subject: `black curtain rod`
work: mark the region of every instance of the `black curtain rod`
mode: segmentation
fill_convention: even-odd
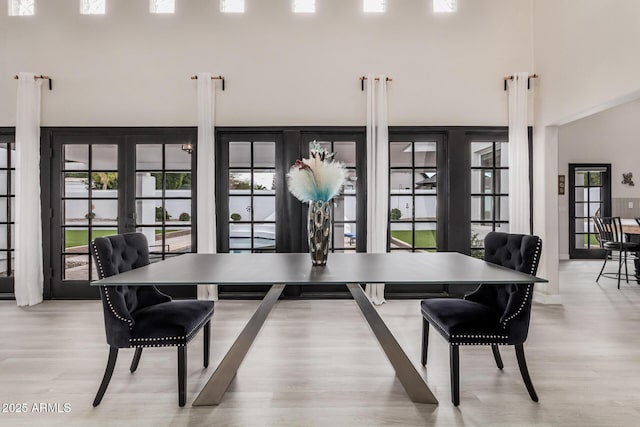
[[[221,80],[222,84],[223,85],[221,87],[224,92],[225,88],[225,80],[224,76],[220,75],[218,76],[212,76],[211,79],[214,80]],[[190,77],[193,80],[197,80],[199,76],[195,75]]]
[[[531,74],[533,75],[529,75],[527,79],[527,89],[530,89],[530,81],[532,78],[536,78],[540,77],[536,74]],[[514,76],[503,77],[504,81],[504,91],[507,91],[507,81],[509,80],[513,80],[514,78]]]
[[[52,89],[52,78],[48,76],[44,75],[37,75],[33,77],[36,79],[44,79],[48,80],[48,84],[50,92]],[[14,79],[19,79],[19,76],[15,74]]]

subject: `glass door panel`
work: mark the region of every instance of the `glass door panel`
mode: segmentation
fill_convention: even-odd
[[[610,165],[601,165],[593,164],[587,165],[569,164],[569,187],[570,205],[569,232],[570,236],[569,247],[570,258],[602,258],[605,252],[601,249],[598,235],[592,217],[597,216],[611,216],[611,200]]]

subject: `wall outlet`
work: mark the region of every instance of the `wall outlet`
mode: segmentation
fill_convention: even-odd
[[[628,202],[628,207],[629,209],[633,209],[633,202],[631,201]]]

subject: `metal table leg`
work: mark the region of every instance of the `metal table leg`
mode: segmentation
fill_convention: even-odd
[[[416,369],[380,316],[375,308],[366,295],[360,284],[348,284],[347,286],[352,295],[395,370],[396,374],[412,401],[418,403],[422,403],[437,404],[438,402],[421,375]]]
[[[261,328],[285,287],[286,286],[282,284],[272,286],[251,318],[237,338],[204,387],[193,403],[193,406],[197,406],[218,405],[231,382],[235,376],[238,369],[248,351]]]

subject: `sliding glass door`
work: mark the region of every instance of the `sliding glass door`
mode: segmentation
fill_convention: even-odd
[[[5,296],[12,297],[14,290],[13,276],[14,264],[15,196],[15,142],[13,132],[0,130],[0,297]]]

